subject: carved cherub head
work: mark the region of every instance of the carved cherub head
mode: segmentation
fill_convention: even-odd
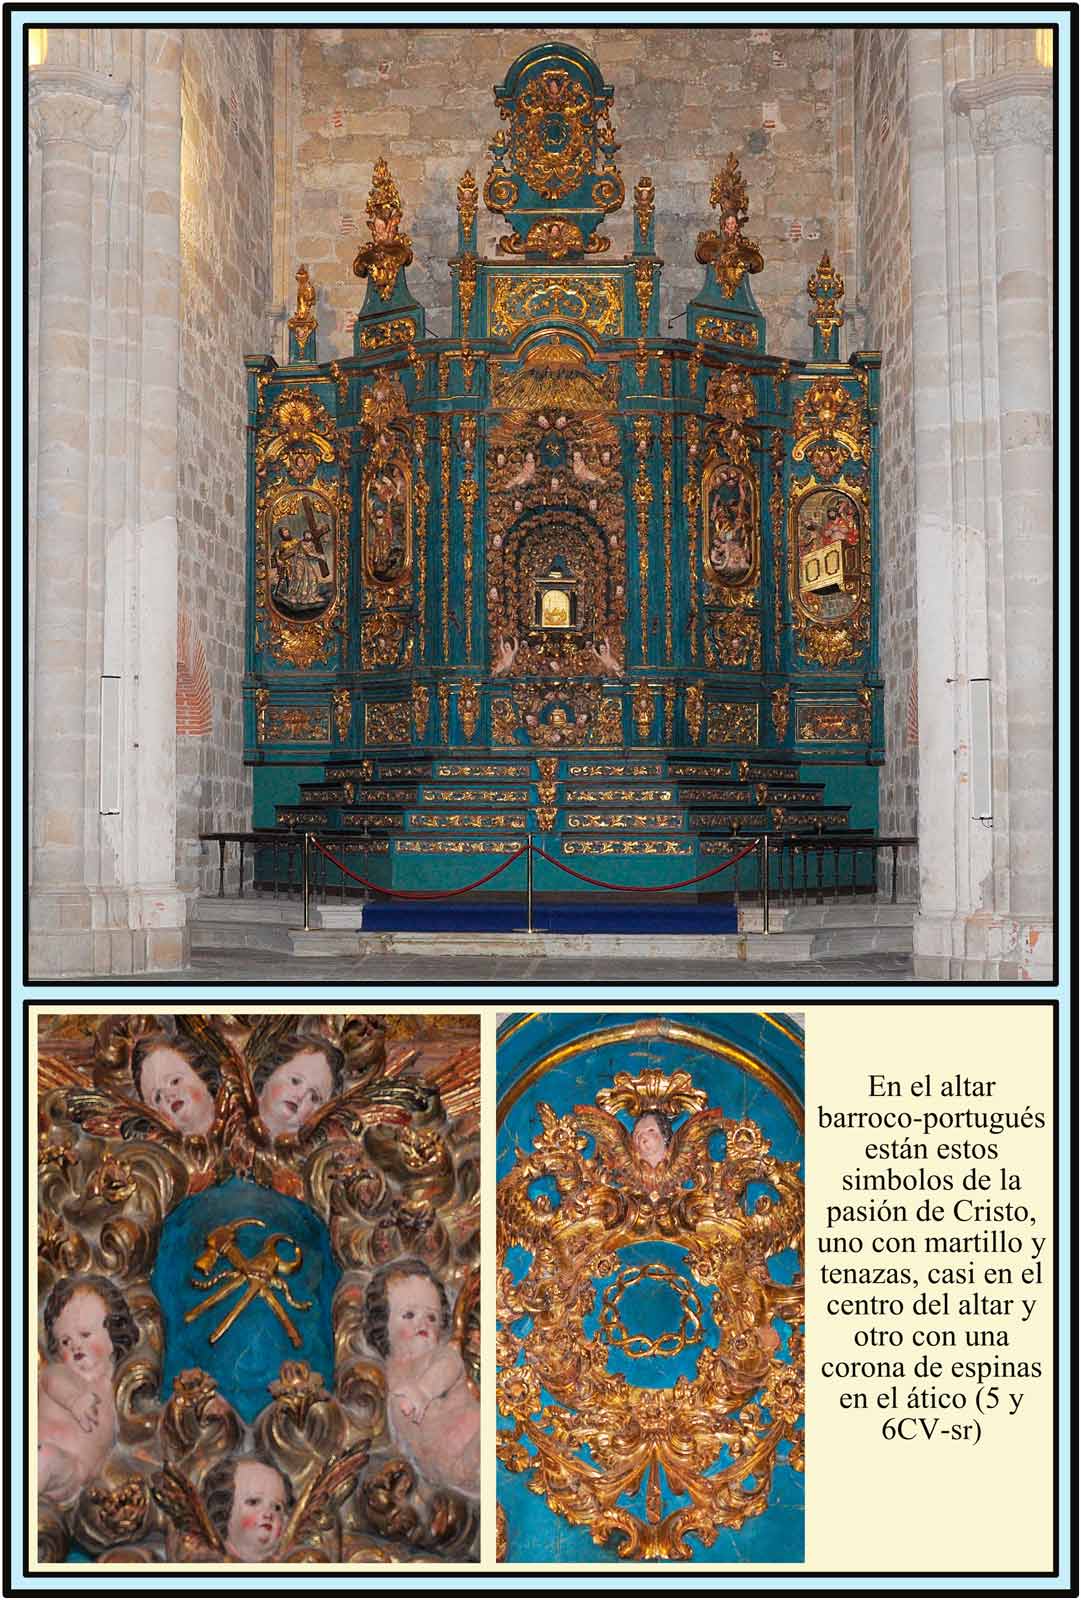
[[[649,1110],[636,1120],[632,1133],[632,1145],[636,1154],[651,1167],[657,1167],[666,1159],[672,1135],[671,1120],[660,1110]]]
[[[416,1258],[404,1258],[378,1270],[368,1284],[364,1305],[364,1332],[369,1344],[384,1358],[404,1353],[402,1344],[411,1344],[409,1324],[415,1323],[418,1328],[429,1323],[428,1311],[435,1311],[437,1321],[431,1324],[435,1343],[450,1325],[450,1305],[444,1286],[427,1265]]]
[[[184,1037],[159,1033],[141,1037],[133,1051],[131,1067],[133,1081],[138,1097],[184,1135],[203,1135],[210,1131],[215,1115],[215,1099],[220,1083],[218,1067],[194,1042]]]
[[[97,1375],[98,1366],[108,1371],[134,1348],[139,1339],[139,1332],[123,1294],[112,1282],[102,1276],[94,1274],[61,1278],[52,1288],[43,1311],[46,1351],[49,1357],[70,1366],[86,1378]],[[106,1338],[111,1346],[111,1354],[101,1346]]]
[[[260,1117],[273,1139],[294,1133],[328,1100],[342,1092],[344,1060],[343,1052],[328,1039],[315,1035],[290,1034],[279,1040],[254,1070],[252,1082],[257,1099]]]
[[[206,1514],[224,1542],[227,1553],[240,1561],[259,1562],[273,1559],[281,1539],[286,1517],[294,1502],[292,1486],[275,1465],[264,1457],[252,1455],[230,1457],[211,1468],[203,1482],[202,1490]]]

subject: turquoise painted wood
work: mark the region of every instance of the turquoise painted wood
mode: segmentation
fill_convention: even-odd
[[[703,287],[687,307],[684,337],[670,338],[659,326],[660,275],[651,204],[636,190],[633,255],[621,260],[594,249],[606,214],[623,200],[606,116],[612,96],[596,63],[570,46],[548,44],[523,53],[496,92],[506,122],[483,196],[459,205],[451,338],[427,338],[424,310],[410,294],[394,184],[372,188],[388,244],[382,284],[373,242],[351,356],[321,363],[313,331],[281,367],[269,356],[248,356],[248,625],[245,688],[245,759],[254,769],[254,821],[269,826],[336,764],[410,757],[528,764],[534,781],[543,757],[781,760],[825,775],[824,802],[874,828],[883,737],[876,612],[879,356],[869,351],[839,362],[833,269],[812,277],[813,359],[799,362],[770,351],[747,269],[734,286],[706,246]],[[476,204],[495,200],[508,225],[509,250],[489,260],[477,256]],[[394,882],[421,883],[446,872],[452,852],[391,854]],[[553,72],[563,85],[560,117],[526,117]],[[584,138],[584,152],[563,188],[543,175]],[[719,241],[740,233],[745,214],[722,197]],[[642,852],[605,865],[622,878],[656,865]],[[411,812],[398,832],[422,844],[429,833]],[[530,825],[562,848],[564,818],[548,830],[533,816]],[[582,128],[572,126],[571,105],[584,105]]]

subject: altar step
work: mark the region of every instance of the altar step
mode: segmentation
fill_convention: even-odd
[[[581,956],[594,961],[646,958],[674,963],[707,960],[788,963],[873,954],[911,954],[914,906],[882,904],[867,899],[852,905],[773,907],[770,935],[761,933],[761,908],[740,909],[737,932],[692,934],[646,930],[637,933],[487,932],[470,928],[389,932],[360,930],[363,908],[355,904],[312,906],[310,932],[303,931],[300,903],[259,898],[236,900],[198,897],[189,916],[193,952],[242,950],[300,957],[362,957],[371,953],[470,957],[522,955],[540,959]]]

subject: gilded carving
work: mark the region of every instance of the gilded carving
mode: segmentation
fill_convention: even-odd
[[[411,575],[413,554],[412,431],[407,399],[401,381],[392,372],[380,372],[363,398],[361,410],[361,436],[370,451],[362,479],[362,568],[366,581],[379,589],[382,605],[391,599],[388,590],[401,591]]]
[[[472,658],[473,638],[473,553],[474,545],[473,512],[478,496],[478,488],[475,478],[475,460],[477,425],[475,416],[468,413],[461,417],[458,427],[458,447],[463,460],[462,475],[457,489],[464,513],[463,542],[464,601],[465,607],[465,652],[467,660]]]
[[[655,202],[655,191],[652,179],[647,176],[641,176],[634,187],[634,213],[637,225],[640,245],[644,248],[648,240],[649,228],[653,218]]]
[[[419,618],[424,619],[426,615],[426,593],[427,513],[431,495],[425,468],[425,456],[427,441],[427,420],[423,417],[415,417],[413,423],[414,489],[415,511],[417,592],[417,610]],[[423,625],[419,631],[419,647],[421,658],[425,654],[427,631]]]
[[[295,313],[288,319],[288,326],[295,336],[298,354],[302,360],[309,339],[319,326],[314,314],[316,292],[306,266],[302,264],[296,273],[297,291],[297,301]]]
[[[662,423],[662,506],[664,555],[665,661],[671,663],[673,648],[672,568],[672,468],[673,428],[671,416],[666,414]],[[665,371],[671,381],[671,363],[665,363]]]
[[[268,689],[264,687],[256,688],[255,695],[256,721],[256,741],[261,744],[267,741],[267,717],[270,695]]]
[[[672,743],[676,694],[676,687],[673,682],[669,681],[663,685],[662,697],[664,710],[664,741],[667,747]]]
[[[475,221],[478,207],[479,192],[477,183],[471,171],[467,169],[457,186],[456,195],[457,209],[463,236],[468,236],[472,229]]]
[[[475,680],[467,679],[462,682],[458,691],[458,712],[466,742],[472,741],[476,730],[480,711],[480,702],[478,688]]]
[[[440,486],[441,494],[440,517],[442,570],[440,586],[442,657],[444,663],[450,661],[450,603],[449,588],[450,566],[450,500],[451,478],[451,417],[445,413],[439,419],[440,463]]]
[[[752,602],[759,569],[759,491],[757,471],[749,465],[735,465],[711,451],[703,467],[700,492],[703,570],[712,591],[710,599],[739,603],[741,590]]]
[[[429,714],[429,691],[428,686],[422,683],[415,683],[412,688],[412,711],[414,732],[416,741],[422,744],[427,741]]]
[[[684,715],[691,741],[697,744],[700,739],[704,710],[704,690],[702,682],[687,684],[684,695]]]
[[[753,435],[747,425],[756,414],[757,403],[753,381],[744,370],[733,364],[727,364],[706,384],[706,419],[717,417],[722,419],[723,426],[715,424],[709,430],[734,464],[745,465],[754,442]]]
[[[722,702],[708,706],[707,714],[707,743],[711,745],[735,744],[740,745],[758,745],[758,705],[753,702]]]
[[[635,685],[632,697],[632,710],[638,737],[641,742],[647,742],[652,731],[655,709],[655,698],[652,686],[641,680]]]
[[[332,691],[332,702],[335,725],[339,742],[343,743],[347,741],[351,723],[351,694],[347,688],[339,688]],[[350,800],[352,795],[350,790]]]
[[[634,285],[639,314],[639,324],[643,332],[647,331],[654,287],[654,264],[651,258],[638,258],[633,264]]]
[[[871,596],[870,581],[871,560],[867,521],[866,487],[863,482],[842,476],[835,487],[823,487],[812,477],[793,485],[789,506],[790,595],[796,616],[795,638],[801,655],[827,670],[860,659],[869,640]]]
[[[759,341],[758,328],[753,324],[731,319],[703,318],[697,322],[695,330],[696,338],[700,340],[708,338],[720,343],[747,349],[756,349]]]
[[[870,736],[870,711],[867,705],[846,706],[838,705],[805,704],[800,706],[797,720],[798,738],[802,741],[866,741]]]
[[[757,243],[744,237],[742,229],[748,218],[748,194],[734,153],[730,153],[724,169],[714,177],[709,206],[719,208],[720,224],[717,231],[707,231],[699,234],[695,252],[696,259],[704,264],[712,264],[717,281],[725,298],[733,299],[746,273],[755,274],[763,270],[764,260]]]
[[[243,1016],[41,1018],[38,1037],[38,1114],[49,1139],[39,1165],[38,1293],[42,1322],[37,1419],[39,1558],[62,1563],[76,1547],[97,1562],[298,1563],[478,1558],[479,1383],[479,1051],[475,1034],[461,1034],[458,1053],[397,1046],[398,1063],[389,1065],[383,1017]],[[443,1297],[449,1316],[438,1349],[454,1380],[424,1436],[404,1429],[395,1393],[402,1353],[396,1334],[381,1343],[376,1299],[390,1295],[399,1261],[402,1282]],[[281,1502],[257,1520],[231,1513],[246,1492]],[[88,1347],[80,1366],[63,1349],[73,1314]],[[92,1390],[90,1427],[58,1432]],[[397,1519],[380,1516],[382,1485],[396,1484]],[[299,1107],[282,1092],[287,1082],[304,1085]],[[106,1351],[92,1341],[98,1317]]]
[[[537,676],[618,678],[622,675],[623,623],[626,613],[626,562],[623,491],[618,430],[593,396],[585,414],[558,403],[582,368],[579,356],[562,345],[543,345],[530,364],[537,410],[510,410],[489,429],[487,456],[488,516],[486,535],[486,594],[493,677]]]
[[[375,164],[372,187],[366,205],[371,242],[361,247],[353,261],[353,271],[360,278],[370,277],[379,297],[386,302],[391,296],[400,270],[413,261],[412,243],[408,235],[399,232],[402,215],[401,197],[385,159],[380,157]]]
[[[797,462],[809,455],[813,446],[832,440],[839,441],[853,461],[869,464],[871,457],[870,433],[865,409],[848,390],[840,378],[823,377],[814,381],[796,400],[794,411],[795,441],[791,458]]]
[[[843,325],[845,314],[840,305],[845,295],[845,285],[843,277],[833,267],[828,253],[823,253],[818,269],[808,279],[807,290],[814,303],[808,317],[808,324],[819,328],[824,347],[828,348],[832,333]]]
[[[743,612],[708,615],[705,633],[707,666],[712,670],[738,668],[760,671],[762,663],[760,623],[756,614]]]
[[[615,1088],[561,1117],[538,1101],[540,1131],[499,1185],[497,1203],[499,1411],[514,1424],[497,1435],[497,1453],[506,1470],[529,1474],[529,1486],[572,1524],[587,1527],[598,1545],[615,1536],[621,1559],[690,1559],[689,1534],[711,1546],[720,1528],[738,1528],[768,1507],[773,1467],[784,1444],[790,1464],[803,1465],[802,1278],[782,1284],[764,1263],[789,1248],[802,1258],[803,1194],[797,1164],[777,1159],[759,1125],[710,1106],[686,1072],[651,1071],[617,1074]],[[627,1332],[621,1303],[642,1270],[664,1274],[675,1288],[681,1312],[678,1326],[654,1336]],[[630,1358],[667,1357],[701,1344],[693,1374],[665,1387],[639,1387],[620,1371],[609,1372],[608,1349],[615,1344]],[[590,853],[686,853],[677,841],[608,841],[588,847]],[[628,1263],[618,1252],[659,1239],[681,1246],[682,1260]],[[560,1196],[575,1195],[575,1204],[543,1203],[534,1196],[538,1178],[557,1179]],[[710,1286],[718,1343],[705,1339],[702,1287]],[[530,1266],[513,1274],[505,1263],[510,1250],[525,1252]],[[651,1120],[663,1147],[656,1158],[643,1131]],[[778,1321],[788,1325],[787,1359],[779,1359]],[[725,1154],[712,1157],[711,1137],[724,1131]],[[764,1186],[770,1200],[749,1203],[749,1186]],[[596,1309],[601,1321],[590,1335],[581,1319]],[[691,1114],[671,1135],[661,1132],[683,1113]],[[613,1279],[602,1295],[595,1286]]]
[[[408,317],[399,317],[362,329],[360,333],[360,345],[363,350],[378,350],[400,345],[408,345],[415,340],[417,328],[415,321]]]
[[[502,338],[512,338],[523,329],[553,317],[577,322],[599,338],[620,337],[623,332],[623,302],[621,280],[616,276],[581,277],[570,274],[527,276],[496,275],[491,279],[488,334]]]
[[[370,671],[386,668],[403,668],[412,664],[414,639],[410,631],[410,619],[406,613],[378,610],[361,618],[361,665],[363,670]]]
[[[775,733],[778,741],[783,742],[787,733],[789,718],[790,694],[787,686],[781,686],[771,692],[771,712]]]
[[[472,306],[475,296],[477,277],[477,258],[474,254],[468,253],[457,259],[458,286],[460,317],[463,334],[467,334]],[[471,386],[471,378],[466,386]]]
[[[437,697],[439,709],[440,737],[441,743],[445,745],[449,742],[449,725],[450,693],[449,684],[445,681],[441,681],[437,687]]]
[[[328,743],[330,739],[330,716],[327,708],[300,706],[271,705],[268,709],[266,724],[266,742],[284,741],[301,743]]]
[[[382,702],[366,701],[364,709],[364,742],[366,746],[387,745],[409,745],[410,717],[411,707],[409,702]]]

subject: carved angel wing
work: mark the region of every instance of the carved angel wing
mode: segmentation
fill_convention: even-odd
[[[37,1067],[37,1085],[39,1097],[60,1089],[91,1089],[93,1081],[89,1062],[58,1053],[39,1049]]]
[[[593,1136],[596,1146],[596,1156],[607,1165],[616,1168],[624,1166],[634,1159],[630,1133],[616,1117],[594,1106],[581,1105],[574,1108],[574,1119],[582,1131]]]
[[[100,1137],[130,1139],[154,1130],[174,1139],[178,1131],[169,1121],[143,1102],[97,1088],[68,1090],[66,1108],[68,1116],[83,1127],[87,1132]]]
[[[295,1548],[313,1543],[331,1527],[334,1514],[355,1487],[360,1470],[367,1463],[369,1451],[368,1443],[360,1443],[339,1457],[333,1455],[319,1474],[301,1495],[284,1530],[279,1547],[279,1560],[288,1560],[290,1552]]]
[[[168,1517],[183,1542],[206,1547],[224,1561],[226,1554],[224,1543],[207,1515],[201,1496],[187,1477],[174,1466],[168,1464],[151,1476],[151,1492],[155,1501]]]
[[[480,1115],[480,1043],[465,1046],[446,1062],[425,1074],[425,1081],[436,1090],[449,1117],[456,1119],[467,1114]]]
[[[710,1137],[730,1120],[721,1108],[708,1108],[692,1115],[672,1134],[667,1157],[669,1171],[674,1174],[683,1171],[689,1172],[699,1160],[709,1159],[708,1144]]]
[[[317,1143],[327,1136],[328,1125],[336,1122],[344,1125],[352,1135],[359,1135],[365,1127],[374,1123],[390,1123],[406,1127],[414,1114],[430,1109],[431,1093],[422,1085],[402,1080],[380,1080],[355,1085],[325,1103],[303,1125],[296,1136],[301,1144]]]

